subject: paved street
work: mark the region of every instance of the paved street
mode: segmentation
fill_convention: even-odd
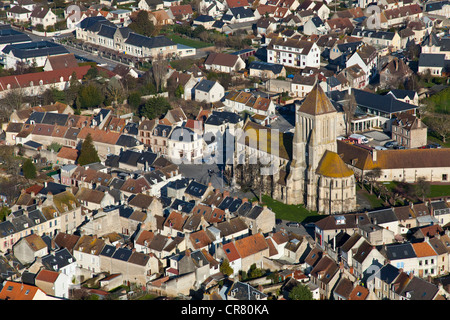
[[[231,196],[245,197],[250,198],[254,197],[254,194],[250,192],[244,193],[237,189],[236,190],[228,186],[222,175],[220,170],[216,164],[179,164],[179,169],[182,175],[187,178],[194,179],[200,183],[207,184],[211,182],[213,187],[220,190],[226,190],[230,191]]]

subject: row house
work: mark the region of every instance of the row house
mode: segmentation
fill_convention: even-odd
[[[401,49],[401,38],[398,32],[394,32],[378,30],[361,27],[356,27],[351,34],[353,37],[362,38],[361,40],[365,43],[373,46],[382,47],[391,47],[393,51]]]
[[[273,101],[268,98],[258,97],[250,93],[242,91],[231,91],[225,96],[224,105],[233,112],[239,113],[243,111],[248,111],[255,114],[258,114],[267,116],[275,113],[275,105]]]
[[[436,300],[440,295],[444,294],[439,287],[434,284],[417,277],[412,274],[408,274],[402,269],[396,268],[388,264],[383,266],[375,272],[373,277],[367,284],[369,291],[373,292],[374,296],[379,300],[383,300],[387,299],[392,300]]]
[[[267,48],[267,61],[270,63],[281,64],[288,67],[294,67],[303,69],[307,67],[316,68],[320,68],[320,50],[315,42],[303,40],[280,38],[278,38],[271,41]]]
[[[69,87],[72,74],[75,72],[77,80],[81,82],[84,76],[90,68],[90,66],[82,66],[82,67],[63,69],[58,70],[24,74],[12,76],[0,77],[0,97],[3,98],[10,92],[18,91],[27,96],[36,96],[41,94],[47,90],[53,88],[63,91]]]
[[[165,58],[175,56],[177,52],[177,45],[169,39],[163,36],[152,37],[148,37],[134,33],[128,27],[118,27],[102,16],[87,18],[81,21],[80,25],[76,30],[76,37],[87,42],[100,45],[100,46],[137,57],[142,57]]]
[[[159,272],[159,260],[153,255],[149,255],[126,248],[116,247],[109,245],[105,245],[99,255],[100,259],[100,266],[101,270],[112,274],[117,273],[122,273],[124,282],[131,282],[145,286],[150,279],[152,274]]]
[[[380,19],[382,24],[382,27],[387,29],[393,26],[397,26],[403,24],[407,21],[411,21],[420,19],[423,15],[422,9],[418,4],[414,3],[409,5],[403,6],[396,8],[389,9],[382,11]]]
[[[6,221],[0,223],[1,237],[0,243],[2,251],[10,250],[13,246],[20,238],[25,237],[31,234],[44,235],[44,234],[53,235],[59,231],[72,232],[80,225],[83,219],[81,211],[81,207],[78,201],[70,191],[65,191],[55,195],[48,193],[45,201],[40,205],[40,209],[35,209],[28,211],[24,208],[9,215]]]

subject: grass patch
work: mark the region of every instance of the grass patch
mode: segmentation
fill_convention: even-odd
[[[438,197],[450,196],[450,185],[430,185],[430,192],[427,196],[431,198]]]
[[[276,214],[276,218],[279,219],[300,222],[313,222],[318,220],[324,217],[316,212],[307,210],[303,205],[288,205],[274,199],[266,195],[263,195],[261,205],[267,205]],[[256,198],[251,200],[253,201],[257,200]]]
[[[214,45],[215,44],[208,43],[198,40],[186,38],[184,38],[178,35],[168,35],[167,37],[171,39],[172,41],[176,43],[181,44],[198,49],[199,48],[209,47]]]

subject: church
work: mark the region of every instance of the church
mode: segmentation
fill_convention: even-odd
[[[309,210],[316,211],[321,214],[335,214],[356,211],[356,183],[354,172],[348,167],[337,153],[337,135],[339,123],[341,116],[316,80],[316,83],[295,111],[295,127],[293,136],[287,137],[287,133],[282,133],[247,120],[244,124],[241,137],[236,136],[235,162],[233,175],[236,183],[241,185],[246,181],[250,181],[252,190],[258,189],[262,194],[266,194],[277,200],[287,204],[302,204]],[[252,169],[252,165],[241,160],[256,153],[261,158],[270,159],[271,165],[275,168],[271,175],[262,175]],[[270,152],[271,146],[277,134],[279,139],[275,144],[279,151],[275,155]],[[247,134],[261,129],[268,130],[269,134]],[[270,137],[270,141],[260,141],[261,137]],[[261,144],[267,147],[260,148]]]

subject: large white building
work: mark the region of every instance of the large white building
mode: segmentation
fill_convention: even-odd
[[[271,41],[267,48],[267,62],[281,64],[285,66],[300,68],[302,69],[307,67],[318,68],[320,67],[320,50],[316,43],[311,41],[292,39],[278,38]]]

